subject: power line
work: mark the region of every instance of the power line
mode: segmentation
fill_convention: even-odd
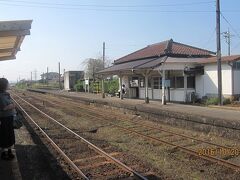
[[[132,7],[145,7],[143,8],[150,7],[155,7],[164,6],[162,7],[171,6],[190,6],[204,4],[211,4],[215,2],[216,1],[203,1],[199,2],[183,3],[179,3],[161,4],[156,4],[134,5],[106,5],[88,4],[76,4],[60,3],[56,3],[40,2],[36,2],[20,0],[10,0],[12,1],[6,0],[0,0],[1,1],[10,3],[14,2],[15,3],[21,3],[28,4],[43,5],[60,6],[70,6],[77,7],[75,6],[85,7],[102,7],[106,8],[113,7]]]
[[[132,12],[149,13],[212,13],[215,11],[209,10],[153,10],[135,9],[115,9],[93,8],[88,8],[78,7],[74,8],[68,7],[62,7],[50,6],[28,5],[18,4],[2,3],[0,2],[1,5],[9,6],[14,7],[14,6],[19,7],[27,7],[51,9],[68,10],[74,10],[91,11],[95,11],[112,12]]]
[[[207,3],[212,3],[215,1],[208,1],[191,3],[165,4],[145,5],[97,5],[75,4],[55,3],[49,3],[35,2],[16,0],[8,1],[4,0],[0,0],[0,4],[8,6],[32,7],[39,8],[63,9],[74,10],[78,10],[97,11],[105,11],[128,12],[182,12],[190,12],[188,13],[197,12],[212,12],[214,11],[202,10],[149,10],[151,9],[146,10],[146,7],[170,6],[197,5]],[[144,7],[144,9],[130,9],[128,8],[132,8],[136,7]],[[109,8],[114,8],[114,7],[116,8],[120,8],[124,7],[128,9],[111,9]],[[90,7],[95,7],[93,8],[88,8]]]
[[[214,29],[209,37],[207,41],[205,41],[203,47],[207,46],[208,44],[209,46],[210,41],[212,41],[215,37],[216,28],[214,28]]]
[[[240,43],[236,44],[232,49],[232,51],[236,49],[240,46]]]
[[[237,36],[239,39],[240,37],[240,35],[239,34],[232,25],[222,13],[221,11],[220,15],[221,13],[221,16],[231,28]]]
[[[9,6],[13,7],[12,6],[40,8],[56,9],[69,10],[73,10],[94,11],[115,12],[138,12],[145,13],[143,12],[156,13],[211,13],[216,11],[210,10],[156,10],[152,10],[150,9],[146,10],[146,8],[151,7],[156,7],[156,8],[161,6],[164,7],[168,7],[192,5],[196,5],[203,4],[212,3],[215,1],[197,2],[193,3],[173,4],[165,4],[145,5],[99,5],[75,4],[47,3],[36,2],[24,1],[12,1],[0,0],[0,4],[2,5]],[[223,12],[240,13],[240,10],[227,10]],[[124,7],[128,9],[111,9],[109,8],[124,8]],[[145,9],[129,9],[130,8],[139,8],[141,7]],[[93,8],[88,8],[90,7],[95,7]]]

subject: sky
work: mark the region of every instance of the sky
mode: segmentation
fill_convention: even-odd
[[[19,79],[30,79],[31,72],[37,71],[37,79],[49,66],[49,71],[58,71],[58,62],[61,62],[61,71],[66,70],[84,70],[84,60],[88,58],[96,58],[101,56],[102,52],[102,43],[106,42],[106,55],[108,59],[112,61],[148,45],[171,39],[178,42],[214,51],[216,51],[216,37],[215,30],[216,24],[215,1],[199,0],[102,0],[53,0],[49,1],[45,0],[0,0],[0,21],[11,20],[33,20],[31,32],[31,36],[26,36],[21,47],[21,51],[18,52],[16,60],[6,61],[0,62],[0,77],[5,77],[12,81]],[[240,0],[220,0],[221,4],[221,32],[225,32],[229,29],[232,35],[231,42],[231,54],[240,54]],[[222,54],[227,55],[227,45],[222,35]]]

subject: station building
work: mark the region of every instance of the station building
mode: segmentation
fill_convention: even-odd
[[[113,75],[118,75],[121,86],[124,84],[126,89],[125,97],[130,98],[144,99],[147,103],[149,99],[158,100],[166,99],[167,101],[180,102],[185,102],[192,101],[193,98],[213,97],[217,97],[218,92],[217,88],[218,84],[217,71],[217,60],[216,53],[211,51],[176,42],[171,39],[166,41],[150,45],[137,51],[115,60],[112,66],[101,71],[98,73],[104,76]],[[234,55],[232,56],[226,56],[222,57],[222,92],[224,97],[229,98],[239,98],[240,94],[240,55]]]

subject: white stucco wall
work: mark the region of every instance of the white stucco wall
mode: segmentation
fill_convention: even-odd
[[[127,90],[129,87],[129,83],[128,76],[123,76],[122,79],[122,84],[124,84]]]
[[[233,71],[234,75],[234,94],[240,94],[240,70],[235,70]]]
[[[141,99],[145,99],[145,88],[139,88],[139,98]],[[151,88],[148,88],[148,95],[149,99],[153,99],[153,95],[152,90]]]
[[[64,75],[64,90],[70,90],[69,77],[69,72],[65,72]]]
[[[217,68],[217,64],[208,64],[204,66],[204,75],[200,75],[196,76],[196,92],[199,96],[200,97],[208,95],[217,95],[218,91],[217,89],[218,85]],[[225,63],[223,64],[222,65],[222,91],[223,95],[232,95],[232,67]]]
[[[185,100],[184,89],[182,88],[178,88],[180,89],[170,89],[170,99],[171,101],[184,102]],[[153,89],[153,95],[153,99],[161,100],[162,98],[162,89]],[[140,99],[144,99],[145,97],[145,88],[140,88],[139,91],[140,91],[139,95],[140,95],[139,97]],[[149,99],[152,99],[152,91],[150,88],[149,91]],[[189,89],[188,88],[187,93],[195,92],[195,90],[193,89]],[[168,92],[166,89],[165,94],[167,100],[168,97]]]
[[[195,77],[195,83],[196,93],[200,99],[202,97],[205,95],[204,92],[204,79],[205,75],[198,75],[196,76]]]

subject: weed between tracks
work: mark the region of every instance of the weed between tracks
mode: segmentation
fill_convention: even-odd
[[[166,179],[170,178],[177,179],[192,179],[196,178],[203,179],[213,179],[215,178],[220,179],[223,177],[229,179],[233,179],[238,176],[232,172],[214,164],[208,163],[207,161],[201,160],[193,156],[188,155],[179,151],[175,151],[170,146],[160,145],[160,143],[145,141],[141,138],[137,137],[133,134],[124,132],[112,126],[104,126],[103,123],[87,117],[82,116],[77,118],[77,114],[81,114],[80,109],[74,115],[70,115],[71,111],[64,109],[57,109],[52,107],[48,107],[48,111],[64,118],[64,122],[69,128],[73,129],[79,133],[83,133],[84,136],[88,138],[102,140],[106,141],[113,146],[120,148],[124,152],[128,152],[129,154],[133,154],[138,158],[145,162],[156,171],[156,169],[163,170]],[[97,129],[97,133],[89,133],[88,131],[92,129]],[[128,159],[119,159],[124,163],[129,164]],[[124,122],[125,127],[132,124]],[[235,143],[224,140],[231,145]],[[159,174],[162,174],[162,171],[158,171]],[[162,133],[161,135],[163,136],[166,134]],[[200,136],[204,136],[202,133]],[[197,133],[194,134],[197,136]]]
[[[90,140],[101,140],[105,141],[111,145],[120,149],[124,152],[128,152],[129,155],[134,154],[135,157],[130,160],[126,156],[117,158],[127,164],[132,163],[129,161],[136,161],[141,160],[138,164],[142,165],[142,170],[153,171],[158,174],[163,178],[168,179],[236,179],[240,176],[231,170],[207,161],[199,159],[181,152],[170,147],[159,143],[143,140],[142,138],[138,137],[133,134],[124,132],[112,126],[107,125],[104,121],[100,121],[83,115],[84,110],[80,108],[68,105],[64,106],[52,104],[45,108],[48,114],[58,118],[59,121],[75,131]],[[220,144],[235,146],[237,142],[222,138],[212,136],[211,134],[207,135],[201,133],[183,130],[180,129],[158,124],[153,122],[145,121],[150,125],[162,127],[167,129],[171,129],[171,131],[183,133],[195,137],[208,140]],[[117,121],[117,117],[121,117],[124,116],[127,120],[134,117],[131,115],[125,115],[113,110],[108,111],[108,113],[115,114],[116,119],[112,121]],[[124,122],[119,122],[117,123],[126,126],[130,126],[132,123]],[[101,111],[104,111],[104,109],[88,106],[90,108]],[[159,136],[164,136],[164,133],[160,133]],[[97,110],[94,114],[98,114]],[[96,132],[92,131],[96,129]]]

